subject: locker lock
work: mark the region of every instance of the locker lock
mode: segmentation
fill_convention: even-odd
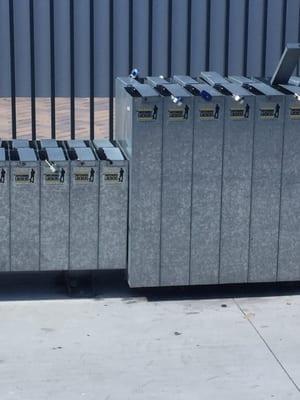
[[[177,97],[173,95],[171,95],[171,98],[174,104],[178,105],[176,106],[181,106],[182,104],[182,99],[181,97]]]
[[[295,93],[294,96],[299,102],[300,100],[300,94]]]
[[[45,162],[50,169],[52,173],[55,173],[57,170],[54,165],[55,164],[51,163],[47,160],[45,160]]]
[[[240,103],[241,104],[245,103],[244,102],[244,97],[234,94],[232,96],[235,101]]]
[[[137,79],[139,74],[139,70],[136,68],[132,69],[132,70],[129,76],[129,77],[133,79]]]

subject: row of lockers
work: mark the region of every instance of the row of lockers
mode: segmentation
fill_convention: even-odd
[[[0,149],[0,218],[1,222],[0,237],[0,271],[16,271],[106,269],[126,269],[127,237],[127,208],[128,176],[127,162],[118,148],[110,141],[85,141],[71,140],[67,142],[59,142],[54,140],[32,141],[16,140],[2,143]]]
[[[214,72],[202,72],[196,79],[186,76],[175,76],[169,79],[161,77],[148,77],[144,79],[132,77],[117,79],[116,118],[116,140],[130,161],[128,275],[130,286],[154,286],[283,281],[300,279],[300,134],[300,90],[295,77],[289,84],[273,86],[260,80],[237,76],[226,78]]]

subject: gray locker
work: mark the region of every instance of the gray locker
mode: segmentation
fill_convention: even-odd
[[[99,162],[91,148],[87,147],[73,148],[69,154],[71,161],[70,206],[70,270],[97,269],[98,263],[98,220],[99,198]]]
[[[127,225],[128,203],[128,162],[125,160],[120,151],[113,157],[109,158],[108,151],[112,150],[111,148],[103,149],[106,160],[102,159],[100,162],[100,193],[99,216],[99,269],[126,269],[127,265]]]
[[[248,278],[249,282],[261,282],[276,281],[277,277],[278,247],[279,225],[281,173],[283,142],[284,117],[285,113],[285,100],[283,94],[263,82],[257,82],[246,78],[242,78],[241,84],[250,91],[255,94],[255,124],[254,147],[252,182],[252,198],[250,236],[249,267],[249,271]],[[233,77],[230,79],[239,80],[240,78]]]
[[[243,88],[239,84],[231,83],[215,72],[203,72],[200,76],[225,95],[225,108],[222,177],[221,222],[220,260],[219,283],[230,283],[247,282],[248,270],[249,235],[252,161],[254,117],[254,96]]]
[[[130,169],[128,239],[128,279],[130,287],[149,286],[159,286],[160,266],[160,237],[161,215],[162,143],[162,100],[160,96],[153,88],[146,84],[141,84],[135,80],[128,78],[117,78],[116,83],[116,123],[115,138],[129,161]]]
[[[163,98],[163,130],[162,161],[161,236],[160,286],[175,285],[188,285],[190,280],[190,273],[189,269],[190,261],[191,208],[192,180],[192,159],[193,137],[193,98],[191,94],[178,84],[171,83],[159,77],[147,77],[146,82],[153,86]]]
[[[11,252],[11,271],[35,271],[39,269],[39,256],[40,234],[39,214],[40,210],[40,171],[39,162],[35,150],[24,145],[20,147],[16,144],[17,148],[10,149],[11,171],[11,230],[10,234]]]
[[[222,162],[224,111],[224,96],[208,84],[201,84],[187,76],[174,76],[174,80],[183,86],[194,95],[194,131],[193,156],[192,201],[191,241],[190,284],[218,284],[219,274],[220,225],[221,208]]]
[[[41,249],[40,270],[65,270],[69,268],[69,182],[70,178],[69,169],[69,163],[62,147],[49,147],[44,149],[40,152],[41,164]]]
[[[1,272],[10,270],[10,167],[8,157],[8,150],[4,147],[0,147],[0,227],[1,225],[0,234],[0,270]],[[0,143],[1,146],[1,140]]]
[[[286,106],[285,110],[284,141],[281,192],[281,204],[280,227],[279,245],[278,268],[278,281],[300,280],[300,242],[299,238],[300,226],[300,159],[300,104],[299,100],[300,96],[300,87],[288,85],[280,85],[285,91],[285,98]]]

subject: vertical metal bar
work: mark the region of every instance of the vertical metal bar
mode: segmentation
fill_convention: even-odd
[[[74,61],[74,0],[70,0],[70,115],[71,135],[71,139],[75,139],[75,84]]]
[[[51,82],[51,138],[54,139],[56,138],[56,120],[55,97],[55,46],[54,33],[55,35],[54,28],[54,0],[50,0],[49,4],[50,10],[50,51],[51,73],[51,78],[50,76]]]
[[[109,137],[112,141],[113,137],[113,131],[114,109],[114,97],[113,99],[114,93],[114,38],[114,32],[113,34],[114,26],[114,0],[110,0],[109,13],[109,25],[110,29],[109,46],[109,63],[110,67],[109,88]]]
[[[172,65],[172,12],[173,4],[172,0],[169,0],[168,5],[168,61],[168,77],[172,76],[171,75]]]
[[[285,47],[286,41],[286,26],[287,8],[287,0],[284,0],[283,6],[282,23],[282,38],[281,49],[282,53]]]
[[[94,138],[94,0],[90,0],[90,139],[93,140]]]
[[[133,0],[129,0],[129,73],[133,68]]]
[[[207,10],[206,21],[207,21],[206,26],[206,67],[205,67],[207,72],[210,68],[210,33],[211,15],[211,1],[209,0],[207,0],[207,5],[206,12]]]
[[[152,74],[152,54],[153,30],[153,0],[149,0],[148,20],[148,75],[151,76]]]
[[[224,66],[224,71],[225,75],[228,75],[228,69],[229,51],[229,30],[230,12],[230,1],[228,0],[226,0],[226,13],[225,32],[225,47]]]
[[[29,6],[30,8],[30,51],[31,73],[31,112],[32,134],[32,140],[36,140],[36,114],[35,93],[36,93],[35,86],[35,58],[34,37],[34,15],[33,0],[30,0]]]
[[[17,130],[16,129],[16,95],[15,72],[15,55],[14,32],[14,0],[10,0],[9,3],[9,15],[10,37],[10,66],[11,72],[10,70],[11,80],[11,106],[12,128],[12,138],[15,139],[16,137]]]
[[[248,52],[248,33],[249,27],[248,23],[249,19],[249,0],[246,0],[245,6],[244,25],[244,44],[243,71],[243,75],[247,76],[247,70]]]
[[[264,5],[264,9],[263,11],[264,15],[263,19],[264,23],[263,31],[262,50],[262,73],[263,77],[265,77],[266,71],[266,49],[267,33],[268,15],[268,0],[265,0]]]
[[[187,48],[186,61],[186,71],[187,75],[190,75],[191,65],[191,0],[188,0],[187,7],[187,45],[186,50]]]

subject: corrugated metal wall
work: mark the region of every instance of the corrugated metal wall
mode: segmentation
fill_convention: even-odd
[[[170,75],[174,73],[196,75],[202,70],[215,70],[223,74],[236,73],[259,76],[271,76],[286,42],[299,42],[299,16],[300,0],[0,0],[0,96],[12,97],[12,126],[16,115],[14,97],[31,96],[31,118],[36,119],[35,97],[45,96],[51,98],[52,137],[55,135],[55,98],[61,96],[70,96],[70,131],[75,136],[75,97],[90,97],[90,128],[93,136],[93,125],[94,97],[110,97],[110,130],[112,130],[113,112],[113,79],[119,75],[127,75],[132,67],[139,67],[141,75],[154,74]],[[33,134],[36,129],[33,122]]]

